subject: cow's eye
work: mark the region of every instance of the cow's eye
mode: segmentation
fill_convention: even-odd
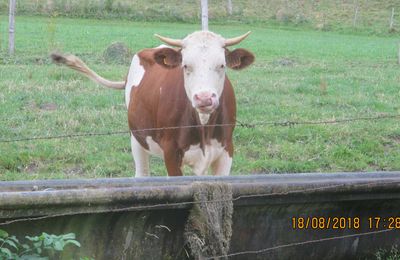
[[[187,73],[189,73],[193,71],[193,67],[189,66],[191,65],[184,64],[183,67],[184,71]]]
[[[221,69],[225,68],[225,65],[223,63],[220,67]]]

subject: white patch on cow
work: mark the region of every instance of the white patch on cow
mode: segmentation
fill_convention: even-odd
[[[213,175],[226,176],[227,176],[230,174],[230,170],[232,165],[232,158],[227,151],[224,150],[224,151],[221,155],[211,166],[212,171]]]
[[[137,54],[135,54],[132,60],[127,79],[127,82],[125,88],[125,100],[127,108],[129,107],[130,97],[130,95],[132,88],[139,85],[144,75],[145,71],[142,65],[140,65],[140,60]]]
[[[132,154],[134,159],[135,165],[135,177],[145,177],[150,176],[149,163],[149,155],[132,134],[131,135],[131,144]]]
[[[185,153],[183,159],[183,164],[186,164],[192,167],[194,173],[199,176],[207,174],[207,171],[209,167],[223,156],[224,158],[227,153],[223,146],[216,139],[212,139],[209,145],[205,146],[204,154],[199,145],[191,145],[189,149]],[[230,170],[230,164],[229,167]]]
[[[145,72],[144,68],[140,63],[140,59],[137,54],[135,54],[132,60],[131,65],[129,70],[126,84],[125,89],[125,100],[127,108],[129,107],[130,97],[131,91],[133,87],[137,87],[140,83],[143,78]],[[167,47],[166,45],[161,45],[155,48],[160,48]]]
[[[202,125],[208,124],[207,123],[210,117],[210,114],[200,113],[199,114],[199,118]]]
[[[148,152],[155,155],[160,157],[162,158],[164,157],[164,153],[162,149],[158,143],[154,141],[152,137],[151,136],[147,136],[146,139],[146,143],[147,143],[149,148]]]

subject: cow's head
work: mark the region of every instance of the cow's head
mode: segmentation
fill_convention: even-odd
[[[192,33],[182,40],[172,39],[156,35],[162,41],[172,46],[179,47],[179,49],[167,48],[161,48],[154,53],[154,58],[157,63],[166,68],[174,68],[178,66],[183,67],[185,91],[192,105],[198,112],[202,124],[207,124],[210,115],[219,105],[219,99],[222,93],[224,86],[226,67],[238,70],[242,69],[254,62],[254,55],[245,49],[237,49],[233,51],[229,51],[226,47],[238,44],[248,36],[250,32],[238,37],[230,39],[226,39],[214,33],[207,31],[201,31]]]

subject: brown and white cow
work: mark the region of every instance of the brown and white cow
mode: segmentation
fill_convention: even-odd
[[[149,154],[156,154],[164,159],[169,176],[181,176],[183,165],[190,165],[196,175],[205,175],[210,167],[213,175],[229,175],[232,162],[233,149],[232,136],[236,119],[236,105],[234,92],[231,84],[226,75],[226,67],[238,70],[242,69],[254,62],[254,55],[245,49],[228,50],[227,47],[237,44],[247,37],[250,32],[238,37],[230,39],[225,39],[219,35],[208,31],[193,32],[182,40],[172,39],[156,35],[162,41],[175,48],[171,48],[164,45],[150,49],[145,49],[137,53],[133,58],[126,82],[114,82],[103,78],[91,70],[79,59],[72,55],[64,56],[53,53],[52,57],[55,62],[62,63],[84,74],[96,82],[110,88],[125,89],[125,98],[128,111],[128,118],[129,126],[132,132],[131,137],[132,152],[136,168],[136,177],[149,176]]]

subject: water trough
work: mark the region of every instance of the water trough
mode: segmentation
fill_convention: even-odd
[[[230,239],[229,259],[348,259],[372,257],[379,249],[389,249],[400,241],[400,172],[370,173],[319,173],[216,177],[169,177],[69,180],[22,181],[0,183],[0,228],[18,236],[35,235],[45,232],[56,234],[74,232],[83,248],[65,250],[62,259],[77,259],[81,256],[88,256],[97,259],[187,259],[192,257],[184,236],[186,223],[193,207],[201,202],[194,200],[194,185],[224,184],[232,190],[233,209],[232,220],[232,235]],[[208,203],[219,203],[228,201],[214,201]]]

